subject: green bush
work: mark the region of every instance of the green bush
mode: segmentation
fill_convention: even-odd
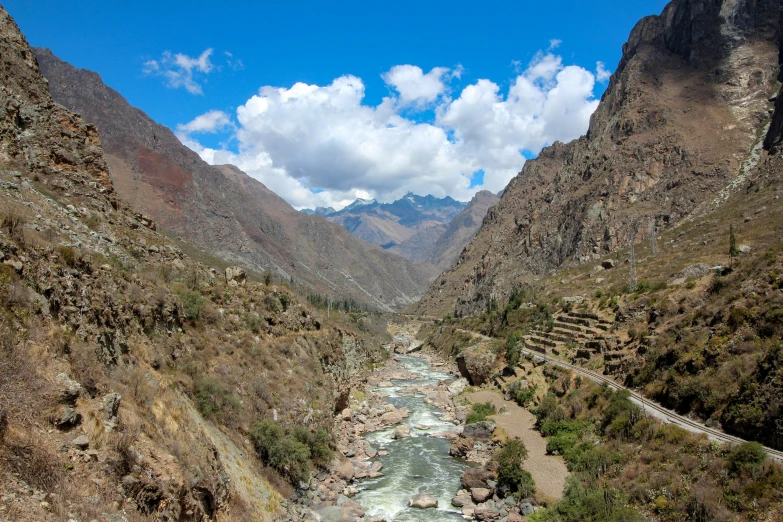
[[[738,475],[744,470],[752,470],[758,467],[768,457],[762,445],[757,442],[745,442],[733,449],[727,458],[727,468],[732,475]]]
[[[305,479],[309,474],[311,469],[310,462],[310,450],[308,446],[296,440],[290,436],[286,436],[276,444],[270,448],[268,464],[293,483],[298,483]]]
[[[535,492],[535,487],[534,482],[530,473],[522,469],[522,465],[528,454],[527,450],[524,444],[520,439],[515,437],[507,442],[500,451],[494,458],[498,465],[498,486],[513,494],[517,498],[526,498],[532,496]]]
[[[716,275],[712,281],[709,288],[709,294],[717,294],[721,292],[728,284],[725,278]]]
[[[292,427],[287,431],[275,421],[267,418],[255,423],[251,429],[250,438],[261,460],[296,485],[307,478],[313,466],[325,466],[331,461],[333,454],[331,435],[323,428],[318,428],[312,431],[300,426]]]
[[[285,431],[276,421],[267,418],[257,422],[252,427],[250,437],[253,444],[262,461],[268,462],[271,448],[281,440],[285,435]]]
[[[194,382],[194,395],[196,406],[203,417],[216,420],[220,422],[226,422],[232,413],[239,409],[239,400],[232,394],[222,387],[218,381],[208,377],[198,377]]]
[[[646,519],[638,511],[627,506],[627,498],[622,492],[609,488],[587,487],[576,478],[569,478],[563,499],[551,508],[537,512],[528,519],[532,522],[574,522],[591,521],[614,522],[640,522]]]
[[[181,295],[181,299],[184,313],[186,318],[193,321],[198,320],[206,305],[206,299],[197,291],[186,291]]]
[[[536,387],[522,386],[521,381],[517,381],[509,387],[509,394],[514,401],[519,405],[526,408],[535,397],[536,391]]]
[[[466,419],[466,424],[471,424],[487,420],[488,417],[497,413],[496,408],[489,401],[485,403],[476,403],[472,405],[472,410]]]

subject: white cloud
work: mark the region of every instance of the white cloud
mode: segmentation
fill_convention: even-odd
[[[548,50],[551,51],[556,49],[562,44],[562,40],[558,39],[551,39],[549,43],[550,44]]]
[[[182,134],[199,133],[214,133],[232,124],[229,117],[225,112],[217,110],[212,110],[197,117],[191,121],[185,124],[178,124],[177,131]]]
[[[420,67],[411,65],[397,65],[381,76],[385,82],[399,93],[399,101],[401,105],[420,104],[429,103],[434,101],[445,92],[446,88],[444,77],[450,72],[448,68],[442,67],[435,67],[425,75]],[[461,69],[457,73],[457,78],[461,73]]]
[[[190,133],[209,131],[227,126],[228,115],[213,110],[179,127],[181,140],[212,164],[233,163],[298,207],[332,206],[339,208],[359,197],[390,201],[410,192],[467,200],[478,190],[500,191],[525,163],[521,150],[537,152],[548,143],[575,139],[587,130],[590,116],[599,102],[592,97],[597,74],[577,66],[565,66],[561,57],[550,52],[540,53],[512,80],[507,90],[485,78],[464,87],[455,99],[448,97],[448,80],[455,72],[438,67],[425,74],[418,66],[406,65],[394,67],[382,77],[399,95],[385,99],[377,106],[363,105],[365,84],[356,76],[341,76],[325,86],[297,83],[289,88],[264,87],[236,110],[236,152],[207,148],[191,138]],[[402,108],[425,104],[435,110],[431,122],[414,121],[401,115]],[[470,188],[473,172],[484,170],[484,184]]]
[[[142,70],[145,74],[163,77],[169,87],[174,88],[183,87],[192,94],[203,94],[202,86],[195,79],[196,73],[209,74],[213,69],[213,65],[210,59],[213,49],[209,48],[204,51],[197,57],[193,57],[180,53],[174,54],[168,51],[164,51],[160,59],[146,61]]]
[[[596,64],[596,78],[599,82],[603,83],[607,81],[611,78],[611,72],[606,68],[604,63],[599,60]]]

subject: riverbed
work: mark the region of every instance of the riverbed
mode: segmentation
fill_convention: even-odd
[[[366,518],[378,517],[390,521],[449,521],[464,520],[459,511],[451,505],[451,500],[460,488],[461,473],[470,466],[462,460],[449,457],[450,440],[436,436],[456,430],[455,423],[441,419],[443,411],[425,402],[426,396],[423,392],[430,388],[435,389],[440,381],[452,382],[455,377],[433,367],[424,357],[399,355],[397,360],[416,378],[391,380],[392,387],[380,387],[377,391],[387,395],[386,401],[399,409],[407,408],[412,414],[401,422],[410,428],[410,438],[392,439],[395,426],[365,434],[364,438],[376,448],[384,447],[389,454],[373,459],[383,464],[383,477],[361,480],[357,485],[360,492],[353,498],[366,509]],[[426,493],[438,500],[438,508],[421,509],[409,507],[409,498],[418,493]]]

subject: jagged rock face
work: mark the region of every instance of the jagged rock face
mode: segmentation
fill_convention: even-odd
[[[641,237],[653,220],[659,228],[668,227],[697,210],[711,208],[719,192],[738,175],[768,116],[778,68],[778,5],[774,0],[746,0],[704,1],[674,0],[660,16],[645,17],[636,25],[623,49],[623,56],[592,119],[587,135],[568,144],[556,143],[542,150],[538,158],[526,163],[521,173],[509,183],[499,204],[491,209],[477,235],[447,272],[441,275],[418,305],[418,311],[439,316],[450,312],[463,316],[484,308],[491,297],[503,302],[515,284],[533,281],[569,263],[585,262],[628,244],[633,237]]]
[[[291,278],[318,293],[331,294],[333,298],[352,298],[373,308],[387,310],[403,307],[417,300],[429,284],[427,276],[410,262],[352,237],[345,229],[322,218],[298,212],[262,184],[232,166],[210,166],[179,141],[170,130],[156,123],[139,110],[130,106],[120,94],[105,85],[96,73],[75,68],[57,58],[48,49],[36,49],[36,54],[53,97],[70,109],[79,112],[99,129],[117,193],[134,207],[144,211],[163,227],[233,264],[240,263],[255,271],[272,270],[283,278]]]
[[[87,173],[90,177],[89,181],[100,184],[104,193],[110,193],[112,189],[98,134],[94,126],[86,124],[79,116],[54,103],[41,76],[35,57],[15,23],[4,10],[0,10],[0,45],[3,49],[0,59],[0,137],[0,161],[23,170],[43,169],[46,174],[71,173]]]

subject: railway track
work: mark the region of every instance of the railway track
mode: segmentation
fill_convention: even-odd
[[[532,350],[521,348],[519,352],[542,359],[548,363],[571,370],[600,384],[605,384],[617,390],[625,390],[629,392],[634,402],[641,405],[645,411],[651,410],[652,415],[665,422],[678,425],[693,432],[706,434],[710,439],[725,443],[740,444],[748,441],[725,433],[678,414],[648,399],[628,388],[615,382],[611,379],[576,365],[571,364]],[[769,456],[779,462],[783,462],[783,452],[772,448],[764,447]]]

